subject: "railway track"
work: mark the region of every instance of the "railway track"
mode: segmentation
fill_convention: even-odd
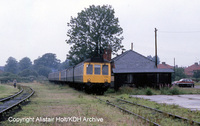
[[[117,108],[121,110],[122,111],[135,116],[142,119],[146,122],[151,125],[157,126],[162,125],[183,125],[181,126],[187,125],[185,126],[191,125],[200,126],[200,122],[194,121],[183,117],[166,112],[156,109],[150,107],[135,103],[122,99],[117,98],[113,97],[108,98],[104,99],[104,100],[97,97],[95,97],[101,101],[105,102],[107,104]],[[172,124],[165,124],[166,122],[170,122]]]
[[[26,101],[33,95],[35,91],[32,88],[24,86],[21,86],[21,90],[17,93],[13,95],[6,98],[0,99],[0,121],[4,120],[8,117],[14,112],[16,107],[20,107],[20,105]]]
[[[4,102],[13,98],[23,92],[23,88],[22,87],[20,91],[13,95],[3,98],[0,99],[0,102]],[[18,87],[19,88],[20,90],[20,87]]]

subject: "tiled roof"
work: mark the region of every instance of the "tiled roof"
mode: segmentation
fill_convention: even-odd
[[[164,62],[161,63],[163,64],[158,64],[157,68],[158,67],[160,69],[173,69],[173,66],[171,66],[167,64]]]
[[[194,64],[186,68],[185,67],[185,71],[184,69],[186,75],[191,76],[193,76],[194,72],[195,71],[200,70],[200,65],[197,63]]]
[[[146,57],[134,51],[130,50],[129,50],[112,59],[112,62],[114,62],[115,68],[113,70],[114,73],[154,73],[158,72],[158,73],[162,72],[170,73],[174,71],[171,69],[160,69],[156,68],[155,63],[154,61],[150,60]]]

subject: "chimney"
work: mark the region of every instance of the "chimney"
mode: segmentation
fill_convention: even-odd
[[[131,50],[133,50],[133,43],[131,43]]]
[[[110,46],[108,48],[104,49],[103,59],[104,58],[106,60],[111,61],[111,56],[112,50]]]
[[[163,62],[161,63],[164,65],[167,63]]]

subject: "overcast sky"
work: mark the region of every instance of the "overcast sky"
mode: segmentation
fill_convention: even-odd
[[[18,61],[25,57],[29,57],[32,61],[46,53],[55,53],[61,61],[65,61],[70,46],[64,42],[67,38],[66,34],[68,29],[67,24],[70,20],[71,17],[77,17],[77,13],[80,12],[91,5],[111,5],[115,11],[115,16],[119,18],[119,23],[123,30],[123,35],[124,37],[123,44],[126,50],[129,50],[133,41],[134,51],[146,56],[150,55],[154,56],[155,51],[154,42],[155,42],[154,29],[158,28],[158,55],[160,58],[161,62],[165,62],[168,64],[173,65],[174,59],[175,57],[177,66],[188,66],[200,61],[200,0],[0,0],[0,66],[5,65],[7,60],[10,56],[14,57]]]

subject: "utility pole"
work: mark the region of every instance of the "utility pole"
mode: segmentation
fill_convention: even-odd
[[[174,59],[174,81],[175,79],[176,74],[175,71],[176,67],[175,62],[175,57]]]
[[[155,63],[157,69],[157,29],[155,27]]]

